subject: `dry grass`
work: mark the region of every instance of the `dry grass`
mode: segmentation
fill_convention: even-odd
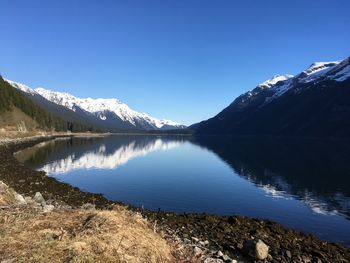
[[[38,125],[36,121],[31,118],[31,117],[24,113],[19,109],[15,107],[13,107],[11,111],[7,111],[0,114],[0,127],[3,128],[8,131],[17,131],[19,130],[19,126],[23,126],[21,128],[26,130],[29,131],[34,131],[37,129]]]
[[[152,226],[138,214],[127,210],[120,206],[115,206],[112,211],[100,210],[89,210],[77,209],[55,210],[49,213],[43,213],[26,205],[22,206],[14,205],[12,201],[16,193],[11,190],[4,191],[5,187],[0,187],[0,209],[0,260],[10,260],[9,262],[107,262],[175,262],[169,244],[152,230]]]
[[[10,188],[5,184],[1,181],[0,182],[0,207],[3,206],[11,204],[15,202],[15,200],[16,192],[12,189]]]

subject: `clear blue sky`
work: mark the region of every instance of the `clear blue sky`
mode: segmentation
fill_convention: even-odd
[[[228,1],[220,0],[163,0],[155,1],[147,0],[99,1],[87,0],[31,1],[0,0],[0,73],[6,77],[35,87],[40,86],[59,91],[66,91],[81,97],[116,97],[136,110],[146,112],[156,117],[173,119],[187,125],[213,116],[230,103],[237,96],[278,73],[296,74],[315,61],[340,60],[350,55],[350,0],[284,0]]]

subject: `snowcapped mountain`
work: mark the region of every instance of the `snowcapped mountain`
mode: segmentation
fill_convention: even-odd
[[[279,97],[297,84],[313,82],[326,78],[334,80],[339,81],[345,80],[350,72],[349,65],[344,68],[344,72],[339,72],[335,73],[339,68],[343,68],[344,61],[343,63],[337,61],[330,62],[316,62],[310,65],[311,66],[299,74],[295,76],[287,74],[288,75],[276,75],[272,78],[267,80],[260,84],[254,89],[238,97],[234,102],[240,102],[242,103],[249,102],[254,99],[254,97],[258,96],[263,92],[269,91],[270,92],[269,96],[266,96],[264,105]]]
[[[106,99],[78,98],[70,94],[61,92],[52,91],[41,87],[33,89],[23,84],[6,79],[6,81],[14,87],[31,96],[40,97],[57,105],[62,106],[74,112],[82,118],[97,125],[106,129],[130,129],[153,130],[161,130],[180,129],[185,128],[185,126],[170,120],[163,119],[161,120],[150,116],[145,113],[141,113],[134,110],[124,103],[116,99]],[[36,98],[36,102],[38,102],[39,98]],[[40,104],[43,104],[42,100]]]
[[[7,82],[12,86],[24,92],[32,95],[36,95],[37,93],[32,89],[24,84],[13,81],[11,80],[5,79],[3,79]]]
[[[78,98],[70,94],[52,91],[42,88],[36,88],[35,91],[46,99],[59,105],[61,105],[75,111],[78,107],[85,111],[90,112],[103,121],[113,121],[114,119],[118,119],[131,126],[129,127],[148,130],[184,128],[184,126],[171,120],[159,119],[151,117],[145,113],[141,113],[131,109],[129,106],[116,99],[106,99]]]
[[[342,61],[322,62],[315,62],[305,70],[295,76],[289,75],[277,75],[270,79],[260,84],[254,89],[243,94],[238,97],[226,108],[213,118],[191,126],[195,130],[200,133],[221,133],[253,135],[260,134],[276,134],[291,135],[300,134],[313,136],[314,134],[323,135],[340,135],[344,136],[349,126],[349,132],[348,136],[350,136],[350,124],[347,123],[350,118],[350,57]]]

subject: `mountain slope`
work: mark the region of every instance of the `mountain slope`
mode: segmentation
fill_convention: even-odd
[[[14,87],[22,91],[26,96],[49,112],[70,121],[78,121],[87,125],[109,131],[128,130],[160,130],[183,129],[185,126],[169,120],[161,120],[148,116],[147,114],[138,112],[131,109],[125,104],[116,99],[103,99],[79,98],[67,93],[57,92],[41,88],[32,89],[26,85],[9,80],[5,80]]]
[[[80,123],[88,127],[92,130],[96,131],[97,130],[107,130],[112,127],[105,126],[103,122],[96,119],[96,117],[91,114],[87,112],[78,111],[74,112],[73,111],[62,106],[54,103],[46,99],[29,87],[23,84],[6,79],[5,79],[11,86],[16,88],[25,96],[33,102],[38,105],[43,109],[53,115],[63,119],[66,121],[76,123]]]
[[[168,120],[161,120],[148,116],[147,114],[138,112],[132,109],[125,104],[116,99],[105,99],[79,98],[67,93],[55,92],[42,88],[38,88],[34,90],[48,100],[60,105],[64,106],[74,111],[80,109],[90,113],[107,123],[115,123],[117,122],[125,127],[130,129],[135,128],[143,130],[154,130],[166,128],[168,129],[173,129],[184,128],[184,126],[178,123]]]
[[[26,97],[18,90],[13,87],[0,76],[0,121],[2,128],[8,129],[19,128],[22,130],[35,130],[37,129],[46,130],[67,131],[67,122],[62,119],[50,114],[44,110],[35,103]],[[88,128],[78,123],[74,123],[74,125],[70,125],[77,131],[86,131]]]
[[[226,108],[213,118],[191,126],[198,134],[222,134],[245,135],[275,135],[298,136],[350,136],[350,57],[340,62],[318,62],[313,64],[306,70],[295,76],[278,76],[259,85],[254,89],[238,97]]]

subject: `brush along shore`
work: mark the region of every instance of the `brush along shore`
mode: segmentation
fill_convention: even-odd
[[[121,206],[116,205],[110,210],[96,210],[93,205],[86,205],[81,208],[72,208],[66,205],[58,204],[51,200],[46,201],[39,192],[33,197],[23,197],[1,182],[0,184],[0,262],[136,262],[175,262],[170,245],[158,234],[151,230],[150,223],[139,214],[132,212]]]

